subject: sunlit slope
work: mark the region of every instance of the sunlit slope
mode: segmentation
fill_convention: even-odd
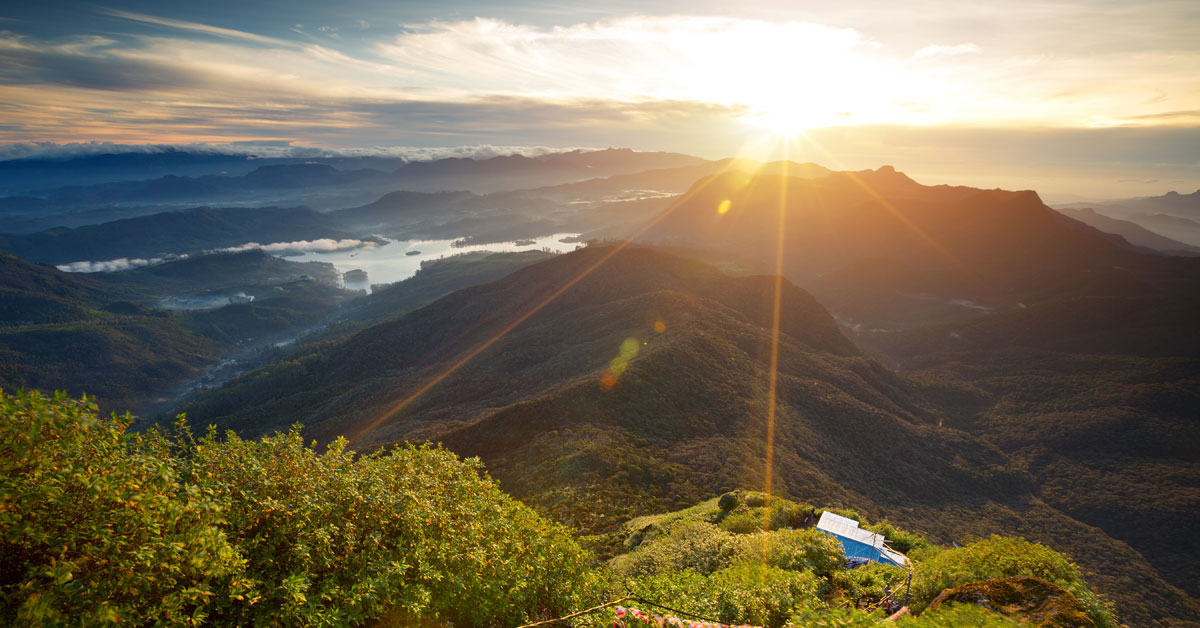
[[[788,277],[810,290],[841,318],[871,327],[895,328],[935,319],[952,320],[990,309],[1006,309],[1067,295],[1136,296],[1200,284],[1200,265],[1193,260],[1146,254],[1116,236],[1103,233],[1046,207],[1035,193],[922,185],[887,166],[874,171],[836,173],[818,178],[731,174],[701,179],[642,236],[644,240],[711,248],[773,266],[783,211],[783,268]]]
[[[642,248],[591,247],[525,268],[495,283],[459,291],[415,312],[250,373],[184,408],[193,420],[254,434],[301,421],[309,436],[324,440],[345,433],[362,449],[405,440],[438,440],[463,455],[479,455],[507,490],[558,518],[591,531],[604,531],[624,517],[684,505],[721,490],[765,485],[767,378],[773,281],[766,277],[732,278],[703,265]],[[1043,503],[1032,478],[997,447],[947,426],[922,396],[926,393],[858,351],[813,297],[785,283],[782,303],[779,408],[773,440],[774,486],[781,494],[856,508],[872,516],[893,518],[944,542],[997,533],[1019,534],[1054,544],[1076,558],[1139,625],[1151,625],[1157,616],[1195,617],[1195,607],[1129,547]],[[532,315],[458,369],[457,363],[530,311]],[[592,267],[596,269],[539,310],[537,305]],[[411,395],[436,379],[438,383],[416,398]]]
[[[216,208],[199,207],[125,219],[72,229],[60,227],[26,235],[0,234],[0,246],[26,259],[56,264],[90,260],[111,260],[121,258],[148,258],[242,245],[252,241],[263,243],[288,242],[326,238],[341,239],[350,237],[329,217],[304,207]]]
[[[640,342],[663,342],[673,336],[653,331],[661,310],[670,307],[679,320],[661,319],[667,330],[702,315],[671,304],[682,298],[705,308],[725,308],[759,328],[770,323],[772,290],[769,280],[730,278],[710,266],[643,249],[630,249],[612,257],[447,379],[400,412],[359,435],[362,444],[399,437],[431,420],[471,418],[463,415],[505,405],[583,378],[597,381],[626,338],[637,337]],[[302,421],[317,434],[332,436],[359,431],[390,407],[529,312],[542,300],[600,262],[613,249],[591,247],[522,269],[497,282],[456,292],[400,319],[371,327],[343,342],[317,348],[314,353],[263,373],[252,373],[219,393],[200,400],[190,411],[221,418],[240,429],[267,430],[276,422]],[[783,329],[812,349],[849,357],[858,353],[829,316],[808,294],[789,288]],[[222,400],[239,398],[250,395],[245,404],[226,405]]]

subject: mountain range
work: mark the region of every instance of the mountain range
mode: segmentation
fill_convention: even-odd
[[[931,321],[960,319],[984,312],[1011,309],[1066,296],[1138,296],[1196,288],[1200,279],[1200,260],[1147,253],[1123,239],[1068,218],[1044,205],[1034,192],[922,185],[887,166],[874,171],[845,172],[814,178],[761,174],[726,173],[701,180],[637,233],[640,240],[713,251],[700,255],[714,261],[728,258],[750,268],[772,269],[782,253],[782,273],[811,291],[843,321],[870,329],[898,329]]]
[[[143,408],[143,424],[186,412],[190,421],[256,436],[303,423],[303,437],[327,443],[345,435],[356,450],[371,451],[407,442],[439,442],[460,455],[479,457],[504,490],[587,536],[614,534],[632,516],[677,509],[734,489],[762,489],[824,507],[854,508],[876,521],[888,519],[948,546],[999,533],[1043,541],[1073,557],[1131,625],[1162,626],[1200,623],[1200,576],[1191,560],[1200,502],[1200,335],[1200,259],[1156,251],[1135,228],[1118,235],[1051,209],[1033,192],[922,185],[892,168],[838,173],[813,164],[696,160],[605,151],[565,156],[404,165],[430,189],[390,189],[372,202],[334,211],[241,207],[176,211],[83,227],[0,237],[0,247],[52,262],[185,253],[240,244],[334,237],[460,237],[475,242],[567,231],[603,239],[571,253],[474,254],[428,263],[414,277],[363,296],[340,290],[332,266],[290,263],[261,252],[194,256],[136,270],[84,276],[4,255],[0,287],[0,385],[104,393],[103,408]],[[519,189],[489,189],[608,169],[605,159],[651,168]],[[183,312],[163,310],[171,298],[224,295],[243,292],[241,302]],[[331,174],[327,167],[283,165],[256,175],[285,186],[295,173]],[[239,363],[217,376],[198,376],[223,360]],[[478,188],[434,191],[455,181],[474,179]]]
[[[660,250],[634,247],[593,246],[529,266],[495,282],[454,292],[421,309],[331,342],[299,347],[293,354],[196,398],[181,408],[194,420],[249,434],[266,433],[300,420],[307,436],[324,441],[346,434],[360,450],[406,441],[439,441],[461,455],[479,456],[506,490],[558,519],[598,534],[626,517],[676,507],[729,488],[766,485],[769,371],[775,280],[768,276],[735,277]],[[984,428],[984,416],[1036,422],[1047,409],[1034,405],[1013,413],[1001,400],[1018,393],[976,374],[909,369],[899,373],[862,351],[812,295],[784,281],[780,311],[779,384],[770,459],[773,491],[826,504],[853,504],[862,511],[895,520],[944,542],[996,533],[1019,534],[1060,547],[1090,571],[1099,588],[1116,598],[1131,621],[1150,626],[1166,615],[1194,621],[1199,616],[1195,600],[1163,578],[1184,584],[1187,571],[1149,550],[1153,563],[1094,519],[1087,509],[1111,506],[1115,495],[1092,483],[1093,493],[1067,504],[1059,477],[1030,462],[1027,450],[1059,445],[1055,429],[1026,433],[1019,445],[1007,440],[1015,426]],[[1166,432],[1147,426],[1158,437],[1184,439],[1144,460],[1186,471],[1195,431],[1180,419]],[[1178,371],[1161,390],[1195,381],[1195,359],[1170,366]],[[1124,398],[1151,416],[1155,401]],[[1040,388],[1033,372],[1020,376],[1020,386]],[[1180,411],[1197,408],[1196,398],[1177,397]],[[1192,490],[1184,478],[1164,492]],[[1127,440],[1109,444],[1129,456]]]
[[[1200,189],[1187,195],[1172,191],[1160,196],[1067,203],[1057,207],[1064,210],[1076,210],[1089,209],[1105,217],[1132,222],[1156,234],[1194,246],[1200,246]]]

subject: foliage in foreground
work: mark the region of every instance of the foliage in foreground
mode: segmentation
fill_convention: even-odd
[[[93,404],[32,393],[0,396],[0,548],[6,559],[0,569],[0,613],[27,625],[119,621],[130,624],[347,625],[387,615],[433,619],[464,625],[509,625],[569,610],[588,587],[587,557],[566,532],[502,493],[474,461],[463,461],[441,448],[413,447],[358,457],[338,442],[321,455],[304,444],[295,430],[258,441],[192,437],[189,433],[135,435],[124,432],[130,418],[100,419]]]
[[[616,591],[626,587],[636,595],[726,623],[759,625],[778,628],[786,625],[842,627],[873,626],[884,617],[880,606],[888,588],[902,601],[908,572],[882,563],[846,570],[840,542],[812,527],[821,510],[781,499],[766,500],[762,494],[737,492],[676,512],[634,519],[625,526],[624,552],[608,562]],[[838,513],[859,520],[864,527],[882,532],[909,552],[913,573],[910,607],[921,614],[896,625],[914,627],[963,626],[1016,626],[1020,620],[953,604],[926,610],[930,602],[944,589],[969,582],[1016,576],[1032,576],[1060,585],[1076,596],[1084,613],[1100,628],[1117,626],[1111,607],[1087,588],[1074,564],[1045,546],[1022,539],[995,536],[957,549],[943,549],[885,522],[871,525],[854,512],[842,510]]]
[[[294,431],[254,441],[208,435],[196,439],[181,425],[172,433],[127,434],[127,418],[101,419],[91,403],[35,394],[0,395],[0,552],[0,613],[21,625],[100,624],[333,626],[372,622],[504,626],[561,615],[624,591],[727,623],[781,627],[787,625],[850,628],[877,623],[886,586],[899,593],[908,573],[882,564],[846,571],[838,542],[810,527],[819,511],[810,506],[738,492],[736,501],[715,499],[678,512],[636,519],[625,526],[624,551],[598,573],[566,531],[503,494],[473,460],[464,462],[442,448],[410,447],[364,457],[348,452],[341,440],[319,454]],[[1073,563],[1043,545],[998,536],[948,551],[888,524],[862,525],[883,529],[907,547],[915,564],[911,605],[920,615],[897,624],[914,628],[1015,626],[1014,619],[951,604],[925,609],[941,590],[967,582],[1021,575],[1045,579],[1071,591],[1098,627],[1117,626],[1110,608],[1087,588]],[[601,612],[574,622],[580,628],[607,624]]]

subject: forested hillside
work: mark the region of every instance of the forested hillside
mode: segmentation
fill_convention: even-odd
[[[990,537],[957,549],[942,548],[884,521],[868,527],[908,554],[907,570],[876,564],[847,570],[838,540],[811,528],[817,507],[738,490],[680,511],[626,521],[595,543],[615,550],[595,558],[573,541],[569,529],[547,521],[500,491],[475,460],[463,460],[441,448],[402,446],[386,452],[357,456],[341,438],[320,452],[306,446],[296,430],[256,440],[192,434],[182,419],[169,428],[136,435],[125,431],[130,417],[100,418],[87,400],[0,394],[0,545],[6,559],[0,570],[0,609],[17,625],[88,623],[199,625],[397,625],[514,626],[608,603],[569,622],[581,628],[606,625],[630,611],[613,604],[671,603],[670,610],[729,624],[863,626],[882,620],[884,603],[907,604],[920,615],[901,622],[914,628],[972,625],[993,628],[1027,625],[1106,628],[1118,625],[1108,604],[1090,589],[1075,564],[1046,547],[1017,538]],[[957,592],[968,587],[992,597],[981,604]]]
[[[733,278],[708,266],[650,249],[595,246],[530,266],[492,284],[462,290],[396,320],[369,327],[349,337],[303,349],[286,361],[269,364],[198,398],[183,408],[196,420],[259,435],[300,420],[307,435],[326,442],[346,434],[355,447],[369,449],[407,440],[441,442],[462,455],[480,456],[505,489],[558,520],[593,533],[610,533],[626,517],[685,506],[722,490],[766,486],[767,390],[774,281],[768,277]],[[1196,619],[1198,610],[1186,594],[1169,584],[1135,549],[1047,503],[1039,475],[995,443],[972,435],[956,419],[962,412],[943,401],[955,392],[898,375],[861,352],[813,297],[784,282],[782,293],[778,402],[772,435],[772,489],[780,495],[847,507],[904,524],[940,543],[1014,533],[1061,548],[1077,560],[1100,590],[1114,597],[1128,620],[1150,625],[1167,616]]]

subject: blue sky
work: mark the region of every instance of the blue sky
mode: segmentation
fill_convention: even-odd
[[[615,145],[647,150],[674,150],[707,156],[777,157],[785,145],[791,156],[839,167],[862,168],[891,163],[929,181],[1042,188],[1055,192],[1147,193],[1200,186],[1200,2],[1115,2],[1032,1],[991,3],[921,0],[914,2],[520,2],[262,2],[217,0],[206,2],[14,2],[0,10],[0,142],[222,143],[264,141],[323,147],[505,145],[566,147]]]

